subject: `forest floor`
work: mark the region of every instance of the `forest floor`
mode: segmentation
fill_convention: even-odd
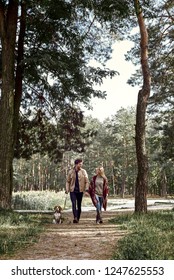
[[[95,220],[96,212],[93,207],[86,207],[82,208],[82,212],[80,222],[77,224],[72,223],[72,211],[63,211],[63,218],[64,220],[62,224],[53,224],[53,216],[49,214],[49,222],[44,226],[45,230],[41,233],[37,242],[22,249],[17,250],[14,254],[2,259],[15,260],[87,260],[107,260],[112,259],[114,252],[116,251],[117,241],[127,234],[126,230],[121,230],[119,225],[113,224],[108,221],[120,213],[133,211],[134,204],[133,200],[120,201],[110,200],[107,211],[102,211],[103,224],[96,224]],[[150,200],[148,203],[148,210],[172,209],[174,205],[174,200],[166,200],[162,201]]]
[[[19,250],[12,256],[8,257],[8,261],[9,259],[18,260],[61,260],[65,259],[70,260],[108,260],[112,258],[115,248],[117,241],[127,233],[124,229],[124,231],[120,230],[118,226],[110,223],[107,221],[117,215],[116,212],[111,212],[109,211],[103,212],[103,224],[96,224],[95,220],[96,212],[94,211],[82,211],[81,218],[78,224],[72,223],[72,212],[67,212],[63,213],[64,222],[61,224],[53,224],[51,215],[50,217],[50,224],[45,225],[45,231],[41,233],[38,242],[33,244],[26,248]]]

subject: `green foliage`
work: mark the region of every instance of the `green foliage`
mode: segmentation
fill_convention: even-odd
[[[173,36],[174,32],[173,19],[173,12],[174,4],[169,0],[163,1],[143,1],[143,12],[144,16],[147,21],[149,44],[148,48],[149,54],[148,56],[149,60],[150,70],[152,82],[151,83],[151,95],[149,99],[148,110],[154,116],[159,115],[160,111],[163,116],[164,111],[173,110],[173,98],[174,94],[173,87],[173,67],[174,63],[173,52]],[[131,39],[135,42],[135,46],[132,49],[127,55],[127,60],[131,60],[135,65],[139,65],[139,37],[136,33],[131,36]],[[142,81],[141,72],[138,68],[129,80],[128,83],[132,85],[141,85]]]
[[[66,195],[64,191],[60,192],[50,191],[27,191],[23,192],[14,192],[12,196],[12,205],[13,209],[18,210],[27,210],[50,211],[51,214],[53,210],[55,205],[60,205],[63,209],[64,207],[65,201],[66,199],[66,209],[72,208],[71,207],[71,203],[69,195]],[[83,206],[87,205],[91,205],[91,199],[85,198],[84,198],[82,202]]]
[[[118,223],[121,224],[121,228],[128,230],[128,234],[124,237],[118,241],[117,247],[114,254],[113,259],[136,260],[166,260],[173,259],[174,255],[173,245],[174,217],[174,213],[171,211],[165,211],[161,212],[150,212],[144,215],[131,214],[125,215],[120,215],[110,222]]]
[[[0,51],[2,51],[2,84],[0,95],[1,99],[0,106],[0,112],[5,121],[1,122],[0,129],[1,140],[0,153],[5,156],[0,162],[0,171],[2,190],[0,203],[3,207],[10,208],[11,195],[12,191],[12,164],[16,139],[18,137],[15,154],[18,158],[22,156],[28,159],[31,155],[44,152],[53,160],[59,162],[65,149],[80,152],[84,151],[84,143],[83,138],[87,135],[80,132],[83,127],[82,112],[80,108],[82,102],[87,108],[92,97],[105,97],[106,93],[101,90],[96,90],[94,86],[102,84],[104,78],[111,77],[118,73],[105,67],[105,61],[110,58],[113,36],[108,31],[108,25],[106,21],[98,22],[100,17],[96,18],[93,6],[93,1],[71,1],[63,0],[51,1],[47,0],[41,1],[30,1],[4,1],[6,5],[1,4],[0,22],[3,23],[0,30]],[[92,67],[90,61],[97,58],[101,63],[101,67]],[[73,119],[72,123],[67,124],[67,120],[62,117],[67,115]],[[33,115],[38,117],[36,122],[40,125],[33,124]],[[20,113],[22,116],[18,127]],[[47,125],[43,126],[43,118]],[[22,129],[17,135],[18,128]],[[45,132],[47,127],[50,132]]]
[[[173,17],[173,10],[174,6],[171,1],[166,0],[164,1],[148,1],[150,6],[143,10],[145,11],[145,17],[147,20],[149,43],[148,50],[149,48],[149,59],[151,78],[151,95],[148,103],[148,119],[151,119],[151,123],[153,120],[153,126],[147,131],[149,144],[148,146],[150,174],[149,179],[149,193],[155,193],[162,196],[169,194],[173,194],[173,148],[173,102],[174,92],[173,77],[174,61],[172,53],[173,53],[173,36],[174,32]],[[129,59],[137,66],[138,61],[138,57],[139,50],[135,46],[129,53],[127,57]],[[140,71],[138,69],[136,73],[128,82],[133,85],[141,83]],[[140,43],[136,34],[133,38],[135,42]]]
[[[40,155],[48,155],[50,159],[55,162],[61,162],[64,151],[75,150],[78,152],[83,152],[88,142],[87,140],[92,131],[86,130],[84,129],[85,125],[83,118],[83,112],[78,108],[72,107],[67,105],[65,109],[61,111],[59,118],[59,122],[56,124],[46,116],[45,111],[39,110],[29,119],[24,118],[20,118],[19,129],[17,137],[17,141],[14,154],[15,158],[21,158],[30,159],[33,154],[40,153]]]
[[[171,119],[168,119],[168,121],[165,125],[164,123],[163,130],[162,147],[162,152],[164,160],[170,160],[174,161],[174,125],[173,116],[173,112],[170,112],[171,116],[172,115]]]
[[[64,112],[59,126],[59,136],[55,131],[53,126],[42,119],[43,127],[45,124],[45,137],[50,137],[49,143],[46,144],[44,137],[40,137],[42,130],[38,136],[33,123],[33,134],[39,138],[38,144],[44,155],[34,154],[27,162],[23,159],[18,160],[14,160],[14,190],[50,190],[61,191],[65,186],[65,180],[67,172],[73,165],[76,157],[82,157],[84,161],[84,167],[87,171],[90,179],[93,175],[97,165],[103,164],[107,176],[109,180],[110,194],[114,193],[119,195],[124,194],[134,195],[134,191],[137,166],[135,154],[135,107],[126,109],[122,108],[113,115],[111,119],[106,119],[102,123],[98,120],[91,117],[87,117],[82,120],[86,123],[86,127],[81,127],[81,133],[85,152],[78,153],[80,150],[78,139],[75,137],[71,138],[80,127],[81,118],[77,116],[77,126],[75,126],[70,116]],[[147,147],[149,159],[149,185],[148,194],[153,195],[166,196],[166,194],[171,195],[174,193],[174,182],[173,177],[174,171],[172,159],[172,153],[169,154],[167,150],[172,151],[172,137],[172,133],[168,136],[161,133],[162,124],[157,120],[149,120],[147,123]],[[28,156],[33,148],[34,137],[28,141],[26,137],[25,152],[29,151]],[[71,146],[76,147],[76,151],[68,151]],[[49,157],[43,153],[47,146]],[[60,157],[58,157],[58,151],[62,148]],[[66,150],[63,154],[63,148],[66,144]],[[72,115],[76,116],[75,111],[71,111]],[[167,141],[165,145],[165,137],[167,137]],[[51,148],[57,146],[57,150]],[[56,162],[57,157],[60,161]],[[80,131],[78,135],[80,140]]]
[[[19,158],[22,157],[29,158],[34,154],[39,152],[48,154],[52,160],[60,161],[64,151],[72,149],[78,152],[84,151],[85,145],[83,139],[88,136],[82,133],[81,129],[85,126],[82,118],[83,113],[80,108],[81,103],[88,107],[91,97],[105,98],[106,93],[100,90],[93,89],[96,84],[102,84],[104,78],[109,77],[111,78],[118,73],[105,67],[106,60],[110,58],[111,51],[111,47],[113,40],[111,35],[108,31],[108,26],[104,19],[101,29],[101,24],[95,14],[96,5],[89,1],[65,1],[61,0],[53,1],[46,1],[34,1],[18,2],[19,19],[17,29],[17,34],[12,34],[16,37],[15,62],[17,71],[20,70],[20,73],[14,73],[16,85],[22,85],[15,92],[15,128],[17,125],[19,110],[17,103],[21,104],[21,114],[18,128],[17,143],[15,149],[15,157]],[[102,63],[100,67],[93,67],[89,62],[93,59],[97,59]],[[71,118],[71,123],[67,123],[67,118]],[[7,3],[7,11],[9,6],[14,4]],[[1,15],[5,14],[5,8]],[[122,9],[120,5],[117,10]],[[99,3],[101,7],[104,3]]]
[[[13,193],[12,200],[12,206],[14,209],[27,210],[51,210],[53,211],[55,205],[61,205],[61,207],[63,207],[65,198],[66,197],[65,192],[61,192],[57,193],[54,191],[29,191],[27,192],[19,192]]]
[[[30,244],[37,241],[38,235],[41,231],[42,229],[41,222],[39,218],[39,216],[35,217],[23,214],[16,213],[12,211],[8,211],[0,210],[0,255],[11,254],[18,248],[21,248]]]
[[[141,229],[137,232],[126,236],[123,241],[123,239],[118,242],[119,250],[114,256],[114,259],[135,260],[164,260],[173,259],[174,253],[171,243],[173,242],[173,234],[163,235],[156,230],[152,229],[148,230]]]

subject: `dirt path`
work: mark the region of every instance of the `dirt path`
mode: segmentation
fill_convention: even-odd
[[[72,213],[64,213],[65,221],[61,224],[56,225],[51,223],[46,226],[46,230],[41,234],[38,242],[31,246],[22,250],[18,251],[11,259],[18,260],[36,260],[40,259],[55,260],[61,260],[66,259],[71,260],[75,259],[82,260],[86,259],[87,260],[102,260],[111,259],[114,249],[114,247],[118,239],[125,235],[125,231],[119,230],[117,226],[112,224],[108,223],[108,219],[109,219],[117,215],[116,212],[107,212],[109,211],[103,213],[103,219],[104,223],[97,225],[95,222],[95,211],[88,212],[84,212],[82,213],[80,222],[77,224],[72,224]]]

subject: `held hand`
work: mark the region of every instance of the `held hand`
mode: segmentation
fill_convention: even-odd
[[[88,191],[85,191],[84,196],[89,197],[90,196]]]
[[[68,194],[68,191],[66,189],[65,194]]]

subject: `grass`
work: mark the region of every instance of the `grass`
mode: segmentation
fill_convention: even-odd
[[[123,238],[118,241],[113,258],[113,259],[132,260],[170,260],[174,259],[174,211],[153,211],[146,214],[139,215],[137,214],[121,214],[110,221],[115,224],[119,224],[121,229],[129,231]]]
[[[67,196],[64,191],[59,192],[51,191],[26,191],[21,192],[14,192],[12,196],[12,208],[16,210],[40,210],[44,211],[49,210],[53,210],[55,205],[60,205],[63,209],[64,207],[65,201],[66,199],[66,209],[70,209],[71,207],[71,203],[69,193]],[[84,198],[82,202],[82,206],[92,205],[91,204],[91,199],[87,198]]]
[[[63,206],[64,205],[64,201],[66,197],[64,192],[61,192],[57,193],[53,191],[24,191],[22,192],[17,192],[13,193],[12,198],[12,205],[13,209],[18,210],[51,210],[53,209],[55,205],[59,205]]]
[[[13,254],[16,250],[38,241],[39,234],[44,230],[44,223],[50,223],[50,215],[46,215],[40,212],[40,214],[28,214],[21,211],[24,210],[37,210],[42,211],[53,210],[54,206],[57,205],[64,206],[65,199],[66,197],[66,209],[71,208],[71,203],[69,195],[65,196],[65,192],[61,192],[57,193],[53,191],[31,191],[27,192],[17,192],[13,193],[12,200],[12,211],[0,210],[0,256],[1,260],[5,255],[7,257]],[[86,206],[91,203],[91,199],[85,198],[83,201],[82,206]],[[15,210],[21,210],[20,212],[16,212]]]
[[[118,260],[120,259],[125,260],[174,260],[174,210],[169,211],[153,211],[146,214],[139,215],[130,213],[126,214],[126,213],[117,214],[111,222],[118,225],[119,224],[121,229],[126,231],[125,236],[117,242],[113,259]],[[26,246],[37,241],[40,233],[43,229],[45,223],[48,223],[48,215],[40,214],[23,214],[12,211],[0,211],[0,257],[12,254],[19,248]],[[59,205],[63,207],[66,198],[66,209],[71,209],[71,204],[69,196],[68,194],[67,199],[64,192],[59,192],[59,193],[47,191],[31,191],[29,192],[25,192],[13,193],[12,205],[15,210],[19,209],[22,210],[53,210],[55,205]],[[90,198],[84,198],[82,207],[91,205],[91,201]]]
[[[0,256],[2,260],[3,256],[10,255],[14,253],[18,248],[21,248],[33,243],[33,242],[37,242],[39,235],[43,229],[44,228],[43,226],[45,222],[45,217],[38,214],[39,215],[33,215],[14,213],[16,212],[10,211],[0,210]]]

